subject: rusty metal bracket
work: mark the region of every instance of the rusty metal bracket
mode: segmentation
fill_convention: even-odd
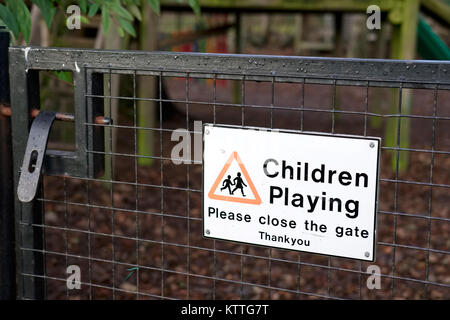
[[[74,114],[57,112],[56,115],[56,120],[59,120],[69,122],[75,122],[75,118]],[[112,120],[113,119],[102,116],[96,116],[94,120],[94,124],[105,125],[110,125],[112,124]],[[11,107],[8,105],[4,104],[0,104],[0,116],[7,117],[11,117],[11,112],[12,114]],[[42,111],[39,109],[33,108],[30,114],[31,118],[36,118],[39,114]]]
[[[18,199],[22,202],[29,202],[33,200],[35,196],[39,181],[43,162],[47,145],[49,133],[53,123],[56,118],[57,114],[56,112],[44,111],[40,111],[34,120],[31,126],[23,162],[21,169],[17,193]]]

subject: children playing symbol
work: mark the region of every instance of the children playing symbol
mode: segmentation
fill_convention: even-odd
[[[231,175],[228,175],[227,179],[224,180],[222,184],[224,186],[220,189],[221,191],[228,188],[229,193],[232,194],[231,187],[232,186],[234,185],[231,179]]]
[[[246,197],[246,195],[244,193],[243,186],[247,187],[247,185],[246,185],[241,177],[241,173],[239,171],[236,178],[234,178],[235,186],[234,190],[231,192],[232,196],[237,189],[240,189],[243,196]]]
[[[258,205],[261,204],[261,199],[244,164],[236,151],[234,151],[229,157],[209,190],[208,195],[210,199],[241,203]],[[240,167],[229,170],[234,162]],[[235,194],[239,189],[241,194]],[[217,195],[215,192],[221,193]]]
[[[233,195],[236,190],[240,189],[243,197],[247,197],[244,193],[244,187],[248,187],[247,186],[241,176],[241,172],[238,172],[236,177],[232,180],[231,179],[231,175],[227,175],[227,179],[224,180],[222,184],[223,186],[220,190],[228,189],[230,195]],[[231,186],[235,186],[233,190],[231,190]]]

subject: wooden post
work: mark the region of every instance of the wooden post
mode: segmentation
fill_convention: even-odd
[[[299,55],[301,54],[302,50],[302,45],[303,25],[303,18],[302,14],[298,13],[299,14],[295,14],[295,26],[294,45],[294,55],[300,56]]]
[[[129,38],[126,34],[122,39],[119,35],[117,29],[118,25],[116,23],[112,23],[104,37],[103,42],[103,47],[106,49],[117,50],[126,48]],[[120,80],[119,76],[111,76],[110,82],[108,81],[109,73],[104,80],[105,96],[120,96]],[[119,114],[119,99],[110,99],[105,100],[104,110],[105,108],[105,116],[117,121]],[[105,150],[107,153],[116,151],[117,133],[113,128],[105,127]],[[114,178],[113,173],[114,169],[114,157],[111,155],[105,155],[105,169],[103,179],[107,180],[111,180]],[[103,32],[103,28],[100,28],[98,32]]]
[[[146,1],[143,4],[143,9],[142,20],[140,26],[139,49],[145,51],[152,51],[157,50],[157,35],[158,17],[152,10]],[[155,101],[137,101],[137,126],[139,127],[154,128],[156,123],[156,117],[158,105]],[[138,150],[139,155],[153,156],[154,136],[153,131],[149,130],[138,130],[137,136]],[[157,86],[158,84],[155,77],[146,76],[139,78],[137,82],[138,90],[138,97],[144,97],[157,98]],[[138,161],[139,165],[147,166],[152,164],[152,159],[148,158],[139,158]]]
[[[241,40],[242,36],[241,31],[241,15],[238,11],[235,15],[235,53],[240,54],[242,51],[242,45]],[[244,103],[244,101],[240,101],[241,99],[241,85],[236,79],[234,82],[233,80],[232,93],[232,103],[235,104]]]
[[[398,2],[397,6],[389,13],[389,19],[393,25],[393,29],[391,47],[391,58],[408,60],[415,59],[419,5],[420,0],[404,0]],[[386,129],[385,139],[387,147],[393,147],[408,148],[410,141],[410,118],[401,118],[400,121],[396,118],[389,118]],[[408,89],[402,89],[401,104],[401,114],[410,114],[412,101],[412,92]],[[399,113],[399,89],[393,89],[391,105],[390,109],[391,113]],[[409,155],[405,152],[400,152],[399,157],[398,170],[403,171],[407,169],[409,161]],[[396,156],[392,162],[393,170],[397,169]],[[400,137],[397,136],[399,123],[400,125]]]

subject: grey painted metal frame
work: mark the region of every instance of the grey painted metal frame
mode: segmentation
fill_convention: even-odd
[[[39,107],[38,72],[44,70],[64,70],[73,72],[75,81],[76,152],[71,154],[50,150],[47,154],[45,171],[75,177],[93,177],[104,159],[93,157],[105,153],[99,140],[103,140],[101,126],[86,125],[93,123],[93,117],[103,110],[103,98],[118,98],[106,95],[103,89],[103,74],[119,73],[133,75],[134,82],[136,75],[158,75],[161,87],[161,77],[203,78],[222,79],[267,81],[278,82],[290,82],[304,84],[348,85],[366,87],[380,87],[403,88],[450,89],[450,62],[375,60],[239,55],[173,53],[159,52],[108,51],[52,48],[34,48],[12,47],[9,52],[11,85],[14,89],[11,96],[12,114],[15,187],[17,187],[19,171],[23,158],[30,125],[30,109]],[[23,298],[43,298],[45,293],[44,246],[42,228],[42,210],[43,201],[35,201],[30,204],[22,204],[16,200],[17,248],[17,262],[20,275],[18,279],[19,284],[18,297]],[[187,192],[202,192],[188,187]],[[395,180],[384,179],[389,182],[398,182],[397,176]],[[127,128],[136,130],[136,124]],[[159,99],[153,99],[162,103],[161,94]],[[399,146],[390,149],[399,151]],[[191,103],[187,95],[186,104]],[[137,100],[135,91],[133,101]],[[114,203],[111,208],[104,208],[114,210]],[[241,258],[248,255],[241,253]],[[207,250],[215,252],[216,248]],[[95,152],[97,145],[99,152]]]
[[[14,47],[10,49],[11,64],[22,65],[27,69],[40,70],[67,70],[74,71],[78,81],[83,79],[77,70],[87,67],[106,73],[108,68],[123,69],[123,73],[133,74],[132,69],[137,70],[137,75],[166,75],[163,71],[170,71],[170,76],[178,76],[174,71],[179,71],[179,76],[184,76],[185,72],[189,72],[190,77],[212,78],[223,79],[234,79],[241,80],[244,74],[247,80],[268,81],[267,76],[275,77],[275,81],[302,83],[305,77],[307,83],[330,84],[335,80],[337,85],[347,84],[365,86],[369,80],[371,86],[398,87],[403,83],[403,88],[433,88],[437,83],[441,89],[450,89],[450,62],[444,61],[414,61],[370,59],[325,58],[245,55],[156,52],[69,49],[57,48],[30,48]]]
[[[67,56],[60,56],[58,60],[62,62],[51,66],[39,63],[41,58],[30,56],[31,50],[26,49],[22,49],[18,55],[16,50],[10,50],[10,60],[11,86],[21,90],[13,90],[11,97],[12,105],[14,106],[13,119],[15,131],[24,130],[28,132],[26,117],[30,120],[29,112],[34,108],[39,109],[39,71],[46,70],[50,70],[69,71],[73,73],[74,83],[75,126],[81,128],[80,124],[92,119],[97,115],[102,114],[102,108],[99,103],[94,106],[91,102],[85,106],[84,90],[89,89],[92,94],[101,89],[103,84],[93,83],[93,78],[90,74],[88,79],[86,72],[82,72],[76,61],[71,63]],[[96,144],[93,139],[93,127],[86,131],[78,129],[75,130],[75,151],[71,152],[54,150],[47,150],[44,166],[44,172],[51,172],[55,174],[79,176],[90,176],[89,169],[93,170],[93,157],[87,157],[84,146],[88,143],[92,145]],[[28,90],[36,90],[34,100],[22,91],[27,85],[30,89]],[[25,145],[20,146],[18,141],[18,152],[23,155]],[[14,114],[21,114],[21,118],[14,117]],[[30,65],[31,58],[36,65]]]
[[[44,160],[43,173],[83,177],[92,177],[94,170],[101,171],[101,169],[95,165],[101,163],[101,156],[86,153],[86,145],[93,146],[94,150],[103,151],[103,129],[90,127],[83,131],[83,124],[87,121],[92,121],[96,116],[103,115],[103,99],[95,99],[86,104],[84,93],[99,94],[103,89],[103,80],[94,73],[90,71],[88,80],[85,70],[81,71],[76,63],[41,67],[29,64],[30,58],[28,49],[23,48],[19,50],[9,50],[9,60],[10,84],[13,89],[11,93],[12,119],[12,139],[14,170],[14,190],[17,190],[20,171],[20,164],[23,160],[25,153],[31,121],[31,109],[40,109],[39,86],[39,71],[46,70],[57,70],[72,71],[74,80],[75,129],[75,141],[76,147],[74,152],[54,150],[47,150]],[[15,196],[16,218],[16,231],[20,238],[17,242],[17,247],[43,249],[43,236],[42,231],[30,225],[42,223],[41,205],[36,202],[22,203],[18,200],[16,192]],[[42,254],[31,251],[24,251],[24,256],[18,255],[16,261],[23,274],[44,275],[44,262]],[[44,297],[44,280],[34,277],[19,277],[18,281],[19,287],[18,297]],[[39,64],[39,58],[33,57],[34,64]]]

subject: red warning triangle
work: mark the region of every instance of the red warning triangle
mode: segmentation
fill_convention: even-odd
[[[236,151],[234,151],[230,156],[216,179],[208,194],[209,198],[217,200],[223,200],[233,202],[243,203],[250,204],[257,204],[257,205],[261,204],[261,199],[247,171],[244,165]],[[239,198],[240,197],[222,195],[214,194],[219,186],[219,185],[233,161],[235,159],[239,166],[252,192],[255,199]]]

